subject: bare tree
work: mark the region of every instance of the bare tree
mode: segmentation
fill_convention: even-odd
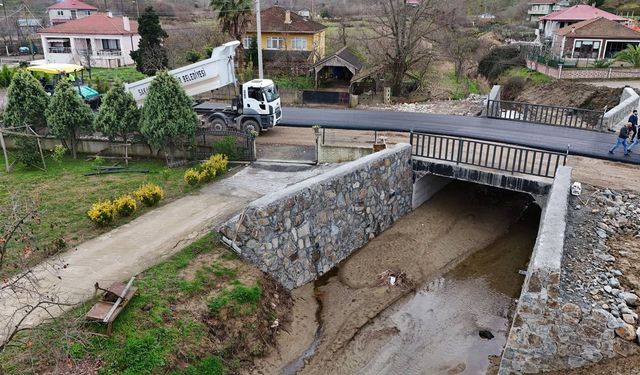
[[[456,80],[459,81],[463,76],[465,67],[469,62],[473,60],[474,52],[479,48],[479,42],[476,36],[473,32],[464,30],[459,27],[450,27],[444,34],[440,44],[442,49],[449,59],[453,60],[455,69],[454,69]]]
[[[422,0],[416,5],[408,5],[406,0],[376,0],[375,8],[377,21],[377,27],[372,28],[372,35],[365,38],[369,39],[367,46],[371,55],[381,54],[381,61],[387,68],[391,76],[391,87],[394,95],[401,95],[403,90],[403,81],[406,74],[421,62],[429,60],[432,52],[430,35],[439,27],[435,21],[440,13],[435,7],[436,0]]]
[[[60,309],[72,305],[60,299],[55,290],[43,290],[39,283],[39,279],[36,272],[29,268],[27,260],[36,251],[45,251],[47,255],[52,255],[58,252],[65,243],[56,241],[52,246],[39,247],[35,238],[34,231],[35,226],[40,225],[40,216],[35,203],[19,199],[12,195],[0,209],[0,217],[4,220],[0,227],[0,301],[4,302],[0,306],[0,353],[15,342],[19,333],[32,327],[32,318],[37,315],[45,319],[54,317],[59,314],[52,309]],[[65,265],[54,256],[39,266],[39,272],[45,272],[54,274]]]

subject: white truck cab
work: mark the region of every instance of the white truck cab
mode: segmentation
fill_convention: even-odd
[[[264,79],[255,79],[242,85],[242,114],[254,114],[259,115],[261,119],[261,128],[264,129],[270,128],[279,123],[282,117],[281,102],[277,87],[272,80]]]

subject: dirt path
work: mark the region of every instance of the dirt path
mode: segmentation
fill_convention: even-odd
[[[248,167],[238,173],[214,184],[204,187],[196,193],[185,197],[152,211],[119,228],[84,243],[61,255],[60,263],[65,265],[53,273],[49,264],[36,266],[32,271],[38,279],[41,291],[57,296],[61,301],[76,303],[90,298],[93,294],[95,281],[108,286],[111,282],[125,280],[170,257],[183,247],[204,234],[242,208],[249,202],[259,197],[315,175],[329,167],[322,168],[267,164]],[[37,302],[32,296],[23,294],[12,294],[0,295],[0,327],[6,327],[20,320],[22,312],[12,315],[22,307]],[[37,325],[49,316],[47,312],[39,310],[27,318],[27,325]],[[49,312],[56,316],[61,315],[63,311],[58,308]],[[5,340],[6,332],[0,330],[0,341]]]

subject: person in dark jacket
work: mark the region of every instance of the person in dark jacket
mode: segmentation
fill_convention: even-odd
[[[632,125],[630,122],[621,128],[616,143],[609,151],[610,154],[614,154],[614,151],[619,147],[617,146],[623,145],[624,151],[624,155],[627,156],[629,155],[628,143],[627,142],[631,129]]]
[[[632,134],[630,140],[632,142],[634,141],[634,137],[635,138],[637,142],[638,136],[638,111],[634,109],[628,120],[628,122],[632,124],[632,128],[631,130]]]

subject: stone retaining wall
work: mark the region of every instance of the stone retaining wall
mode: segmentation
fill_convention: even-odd
[[[231,245],[241,256],[271,275],[288,288],[293,288],[303,285],[327,272],[353,252],[381,233],[412,209],[412,184],[411,145],[399,144],[393,148],[369,155],[338,167],[333,170],[252,202],[244,211],[217,229],[224,235],[223,240]]]
[[[587,309],[570,302],[564,301],[561,295],[561,283],[562,261],[565,244],[566,221],[571,183],[571,169],[567,167],[560,167],[550,193],[541,221],[539,232],[506,345],[502,356],[499,375],[537,373],[551,371],[559,371],[583,366],[613,357],[628,350],[625,346],[629,344],[616,338],[614,330],[623,324],[609,312],[597,306]]]
[[[531,60],[526,60],[526,64],[528,68],[557,79],[571,79],[578,80],[582,79],[586,80],[601,79],[623,79],[636,78],[640,77],[640,69],[634,68],[570,68],[560,67],[556,68]]]

